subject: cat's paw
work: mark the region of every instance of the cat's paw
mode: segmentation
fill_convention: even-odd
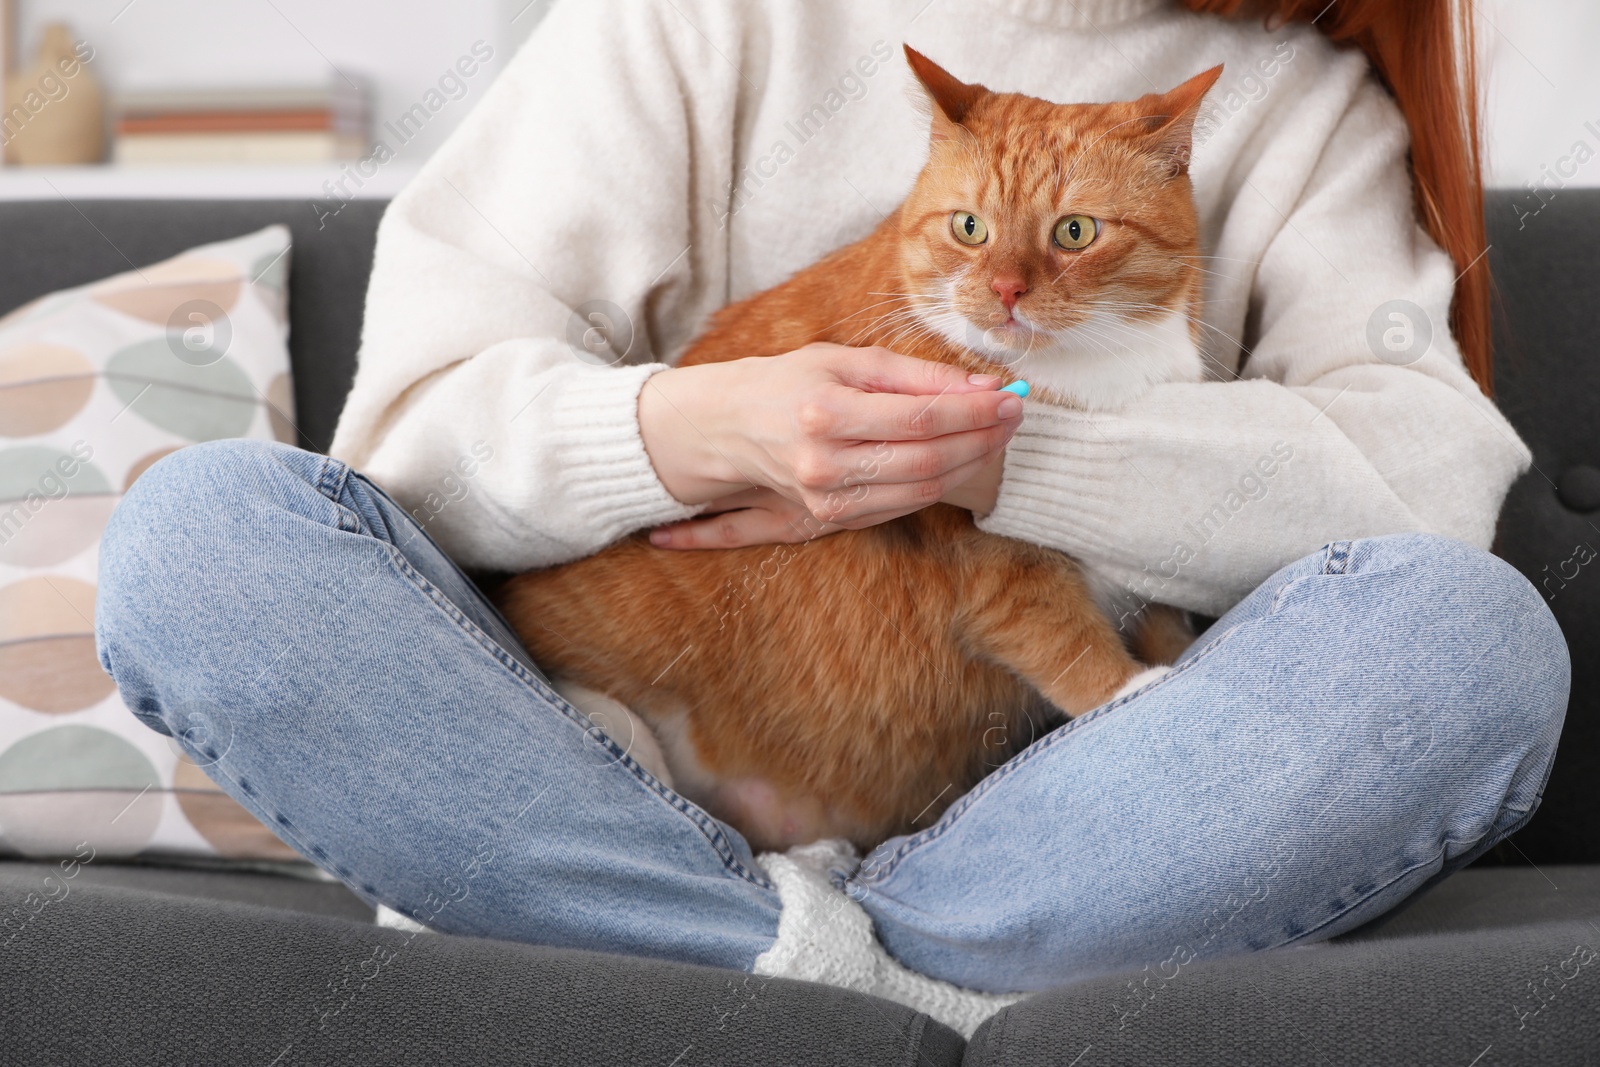
[[[1108,702],[1114,701],[1137,691],[1152,683],[1172,670],[1170,666],[1151,667],[1136,674],[1114,693]]]

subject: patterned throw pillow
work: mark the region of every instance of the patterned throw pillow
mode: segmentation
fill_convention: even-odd
[[[0,851],[39,857],[78,854],[82,842],[103,858],[154,854],[281,860],[298,857],[212,783],[169,739],[148,729],[127,710],[96,659],[93,632],[98,541],[119,496],[156,460],[191,443],[230,437],[294,439],[287,339],[286,285],[291,235],[281,225],[254,234],[192,249],[168,261],[41,298],[0,319]]]

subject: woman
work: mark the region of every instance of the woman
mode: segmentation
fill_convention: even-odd
[[[1477,144],[1452,55],[1452,3],[1340,2],[1319,14],[1288,0],[1274,29],[1152,0],[917,0],[881,5],[612,2],[560,4],[473,114],[390,209],[381,228],[359,371],[330,459],[278,446],[228,442],[188,449],[147,472],[114,518],[103,553],[100,649],[130,704],[295,848],[362,894],[439,930],[624,952],[845,982],[913,1002],[968,1030],[998,1000],[952,998],[948,984],[994,993],[1035,990],[1090,974],[1325,939],[1360,925],[1515,831],[1537,807],[1564,716],[1569,669],[1560,631],[1531,585],[1487,552],[1503,495],[1530,455],[1491,403]],[[870,493],[827,514],[837,526],[864,527],[939,498],[970,509],[984,529],[1069,551],[1147,598],[1222,617],[1162,680],[1042,738],[918,835],[890,841],[861,863],[823,847],[757,862],[741,837],[645,777],[546,684],[499,618],[453,564],[508,571],[572,560],[642,526],[674,550],[779,541],[847,484],[854,444],[896,442]],[[924,155],[925,126],[903,97],[902,39],[967,79],[1057,100],[1126,99],[1225,63],[1197,132],[1192,171],[1205,241],[1213,383],[1158,387],[1122,414],[1090,417],[1032,404],[1020,417],[988,383],[890,353],[826,347],[713,367],[666,366],[717,306],[767,286],[870,228],[899,199]],[[1377,56],[1392,97],[1356,48],[1336,49],[1322,30]],[[1259,17],[1233,0],[1188,0],[1190,6]],[[896,965],[860,966],[885,948]]]

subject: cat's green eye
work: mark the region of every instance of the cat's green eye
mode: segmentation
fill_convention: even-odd
[[[988,234],[987,226],[979,217],[969,211],[955,211],[951,217],[951,229],[957,240],[968,245],[979,245],[986,241]]]
[[[1053,233],[1054,243],[1066,250],[1080,250],[1089,246],[1098,235],[1098,223],[1094,218],[1083,215],[1069,215],[1061,219],[1056,223]]]

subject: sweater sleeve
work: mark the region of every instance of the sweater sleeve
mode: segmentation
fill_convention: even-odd
[[[671,4],[588,0],[558,5],[449,140],[393,202],[380,225],[357,374],[330,452],[374,477],[455,559],[470,566],[520,570],[578,559],[631,530],[695,513],[664,490],[650,462],[637,425],[637,395],[721,298],[726,256],[716,241],[696,242],[714,183],[729,168],[735,73],[717,60],[712,39],[733,32],[712,5],[687,4],[706,36],[691,31]],[[692,99],[682,83],[683,71],[695,72]]]
[[[1505,493],[1532,460],[1526,446],[1466,372],[1447,323],[1456,272],[1450,259],[1414,221],[1404,122],[1389,97],[1370,77],[1362,77],[1293,204],[1268,202],[1245,167],[1226,210],[1259,227],[1263,216],[1275,219],[1249,291],[1253,344],[1234,380],[1158,386],[1122,412],[1090,415],[1033,403],[1007,450],[997,505],[979,527],[1067,551],[1112,582],[1150,600],[1219,615],[1282,566],[1332,540],[1410,531],[1434,532],[1488,548]],[[1283,166],[1267,151],[1256,168]],[[1223,217],[1219,245],[1227,241],[1229,220]]]

